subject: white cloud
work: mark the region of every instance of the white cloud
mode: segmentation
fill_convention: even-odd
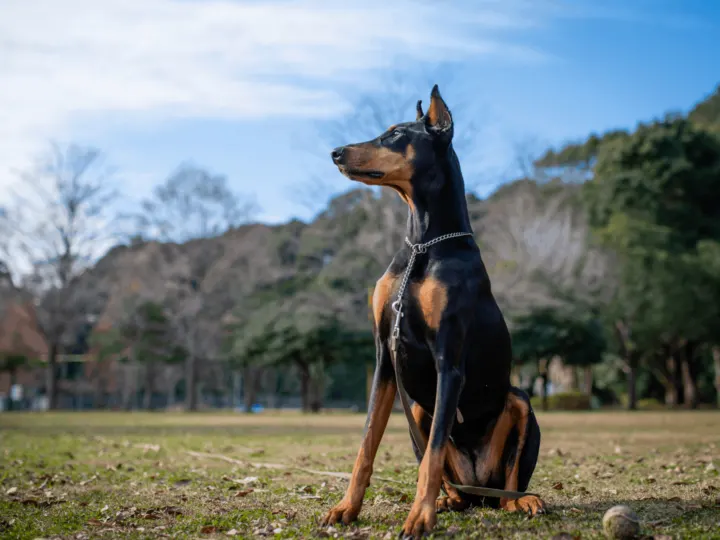
[[[339,83],[358,83],[368,71],[388,67],[400,57],[413,62],[440,60],[470,55],[503,55],[537,60],[538,53],[500,40],[501,31],[532,26],[532,18],[508,7],[516,3],[479,0],[470,14],[451,2],[409,0],[348,2],[310,0],[259,2],[184,0],[0,0],[0,183],[0,188],[7,187],[11,168],[25,168],[30,158],[51,139],[72,137],[72,122],[110,113],[161,120],[170,117],[197,117],[242,118],[297,115],[318,118],[339,113],[347,104],[331,89]]]

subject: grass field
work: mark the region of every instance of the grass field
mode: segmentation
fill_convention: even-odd
[[[157,538],[296,537],[395,538],[413,501],[417,471],[403,415],[393,415],[378,455],[374,476],[357,526],[323,529],[316,524],[321,515],[341,497],[348,480],[321,472],[350,472],[364,424],[364,415],[330,414],[307,416],[293,413],[256,415],[135,413],[61,413],[57,414],[0,414],[0,538]],[[531,518],[478,507],[463,513],[440,513],[434,537],[521,538],[549,538],[563,532],[582,538],[602,537],[602,513],[613,504],[628,503],[643,519],[643,535],[679,538],[720,538],[720,414],[714,412],[551,413],[538,416],[543,434],[541,456],[530,489],[543,495],[550,507],[550,514]]]

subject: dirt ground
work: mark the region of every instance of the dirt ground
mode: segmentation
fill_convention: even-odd
[[[341,498],[348,480],[341,473],[350,473],[361,437],[365,416],[361,414],[302,415],[298,413],[229,414],[99,413],[0,413],[0,538],[218,538],[234,537],[314,538],[395,538],[410,508],[415,491],[417,468],[403,414],[393,415],[376,460],[375,472],[359,521],[352,527],[321,528],[317,523],[326,510]],[[643,535],[659,538],[720,538],[720,412],[664,412],[539,413],[542,436],[541,456],[530,489],[546,499],[551,513],[533,518],[486,508],[439,514],[434,538],[550,538],[564,532],[570,537],[601,538],[603,513],[614,504],[629,504],[641,518]]]

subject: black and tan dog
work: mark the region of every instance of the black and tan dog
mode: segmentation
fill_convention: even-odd
[[[452,116],[435,85],[427,113],[423,115],[420,101],[416,121],[394,125],[375,140],[336,148],[331,156],[341,172],[352,180],[393,188],[409,206],[407,237],[410,244],[423,244],[451,233],[471,233],[439,242],[417,253],[403,299],[405,313],[400,322],[396,351],[391,343],[395,312],[392,306],[413,251],[408,245],[399,251],[376,286],[373,301],[377,361],[364,436],[345,497],[324,517],[323,524],[348,523],[357,518],[373,469],[373,463],[395,399],[398,376],[402,387],[414,402],[411,413],[420,429],[426,451],[412,443],[420,464],[416,497],[401,534],[418,537],[434,528],[437,510],[463,510],[472,504],[501,506],[504,510],[543,513],[545,504],[534,494],[511,498],[485,498],[459,491],[450,484],[480,486],[525,492],[535,467],[540,446],[540,430],[526,394],[510,385],[511,343],[508,328],[491,291],[491,285],[478,248],[472,237],[460,164],[451,143],[454,129]],[[448,496],[439,498],[441,487]]]

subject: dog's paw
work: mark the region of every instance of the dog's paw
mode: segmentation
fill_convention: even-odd
[[[436,510],[438,513],[446,511],[463,511],[467,509],[470,504],[466,501],[460,498],[455,498],[447,496],[443,496],[436,500]]]
[[[503,500],[501,506],[506,510],[512,512],[524,512],[532,516],[546,513],[545,504],[539,497],[532,495],[527,495],[515,500],[509,499]]]
[[[341,522],[346,525],[356,520],[361,508],[361,505],[354,505],[344,499],[331,509],[323,518],[320,523],[323,526],[333,525]]]
[[[406,538],[419,539],[425,534],[430,532],[434,527],[436,523],[436,509],[435,504],[423,501],[421,502],[416,501],[413,506],[406,520],[400,535],[401,538]]]

